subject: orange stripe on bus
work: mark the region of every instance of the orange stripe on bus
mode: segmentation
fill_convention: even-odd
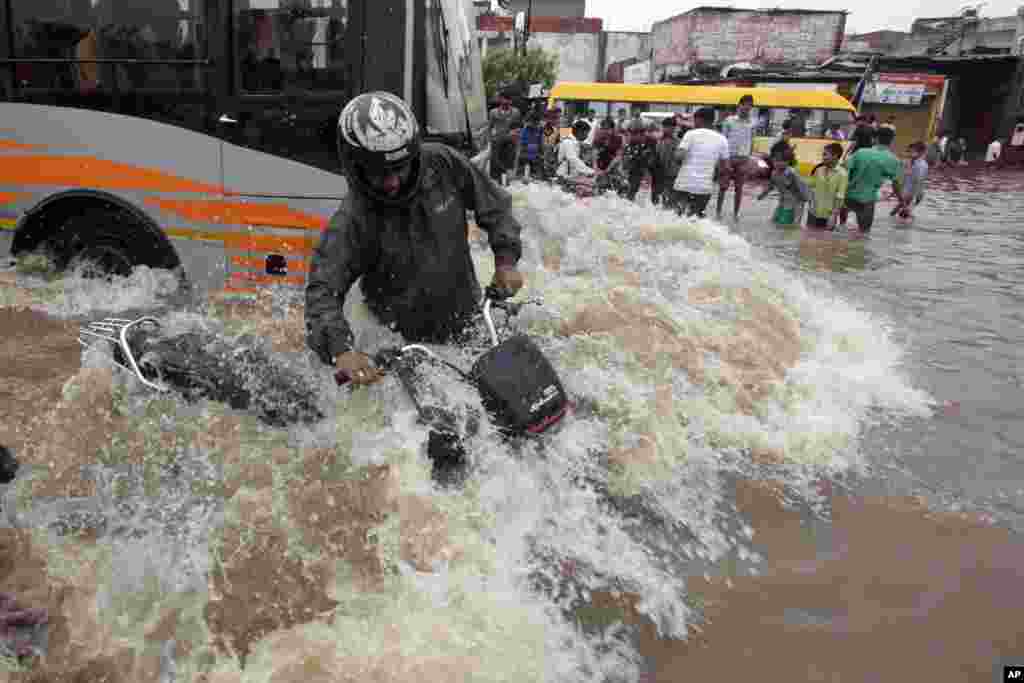
[[[261,284],[268,284],[283,283],[295,285],[301,285],[305,284],[305,277],[300,275],[290,276],[282,276],[268,275],[249,272],[234,272],[230,274],[231,280],[238,281],[254,282]]]
[[[30,193],[14,192],[0,192],[0,204],[9,204],[20,200],[31,195]]]
[[[326,227],[328,220],[318,215],[302,212],[285,205],[266,203],[231,202],[219,200],[182,200],[150,198],[146,202],[163,210],[187,219],[197,221],[208,221],[223,224],[248,225],[258,225],[271,227],[321,230]]]
[[[253,270],[263,270],[266,265],[265,259],[261,258],[255,258],[233,255],[231,258],[232,265]],[[287,267],[289,272],[293,271],[298,272],[308,272],[308,263],[303,260],[293,260],[288,262]]]
[[[147,190],[173,192],[218,193],[222,189],[216,186],[190,180],[154,169],[140,168],[124,163],[84,156],[19,155],[4,157],[0,166],[0,183],[10,185],[24,184],[33,185],[83,186],[95,188]]]
[[[172,237],[205,241],[221,242],[226,247],[235,249],[287,254],[312,254],[314,247],[311,241],[302,237],[289,237],[269,235],[255,235],[244,232],[216,232],[175,227],[164,230],[168,235]]]
[[[17,141],[0,139],[0,150],[27,150],[42,149],[46,147],[42,145],[24,143]]]
[[[279,253],[300,254],[311,254],[313,250],[313,245],[305,239],[276,236],[253,235],[241,233],[224,233],[223,241],[224,245],[232,248]]]

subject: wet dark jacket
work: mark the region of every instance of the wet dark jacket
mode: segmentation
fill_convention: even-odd
[[[646,137],[643,142],[626,144],[623,153],[623,166],[628,175],[633,176],[654,172],[657,162],[657,153],[656,142]]]
[[[314,253],[307,287],[305,312],[308,345],[329,365],[338,354],[352,349],[353,335],[341,309],[348,291],[358,277],[369,308],[383,324],[390,325],[410,341],[445,342],[465,325],[466,318],[475,312],[482,294],[471,257],[466,210],[474,211],[477,224],[488,233],[496,262],[515,263],[521,256],[520,225],[510,213],[510,196],[463,156],[445,145],[428,143],[423,145],[418,189],[409,200],[396,206],[382,205],[359,193],[355,184],[331,220]]]

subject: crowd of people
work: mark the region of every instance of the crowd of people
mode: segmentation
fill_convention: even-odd
[[[713,196],[717,194],[715,217],[722,218],[727,190],[733,188],[732,219],[739,220],[746,183],[761,173],[764,164],[753,154],[754,137],[765,134],[765,120],[753,116],[754,97],[743,93],[733,113],[719,119],[714,109],[706,106],[687,116],[676,114],[662,119],[657,129],[638,112],[629,118],[625,109],[599,120],[592,110],[572,123],[569,136],[560,135],[561,110],[531,111],[524,117],[507,96],[490,112],[493,149],[490,158],[490,176],[503,185],[516,178],[552,181],[579,195],[613,192],[634,201],[645,179],[649,178],[651,202],[682,215],[704,217]],[[799,225],[832,230],[846,225],[852,212],[861,231],[870,231],[883,184],[890,182],[896,206],[892,213],[908,220],[922,199],[929,167],[938,163],[957,163],[962,157],[962,142],[950,138],[915,142],[906,149],[903,161],[892,150],[896,123],[892,116],[883,122],[873,115],[856,117],[850,129],[826,121],[818,135],[833,140],[823,149],[822,158],[806,179],[798,171],[793,138],[806,137],[809,124],[801,112],[792,111],[768,151],[768,183],[757,199],[776,194],[779,200],[772,219],[778,225]]]

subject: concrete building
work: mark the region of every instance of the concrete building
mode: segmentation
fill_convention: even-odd
[[[969,13],[957,17],[917,19],[912,25],[910,34],[893,53],[882,57],[878,63],[879,70],[890,74],[944,76],[946,85],[936,101],[938,107],[934,125],[929,133],[947,132],[967,140],[969,157],[980,158],[992,138],[1007,138],[1015,123],[1024,118],[1024,5],[1013,16],[988,18]],[[897,104],[874,104],[865,107],[899,116],[904,108]]]
[[[843,11],[793,10],[746,10],[718,7],[700,7],[655,24],[652,28],[653,53],[652,80],[659,82],[678,76],[707,77],[721,73],[724,68],[736,63],[747,63],[757,66],[773,66],[783,64],[819,64],[838,53],[843,43],[847,13]]]
[[[880,52],[884,54],[890,54],[896,52],[910,33],[902,31],[881,30],[862,34],[846,35],[842,49],[845,52]]]
[[[975,14],[968,13],[963,16],[916,19],[912,25],[910,33],[891,54],[902,56],[935,55],[956,56],[970,54],[1015,54],[1018,20],[1018,16],[996,17],[980,17]]]

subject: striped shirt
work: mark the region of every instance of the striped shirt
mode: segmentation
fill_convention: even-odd
[[[722,132],[728,142],[731,157],[749,157],[752,152],[753,137],[756,123],[752,116],[745,120],[736,115],[731,115],[722,122]]]

